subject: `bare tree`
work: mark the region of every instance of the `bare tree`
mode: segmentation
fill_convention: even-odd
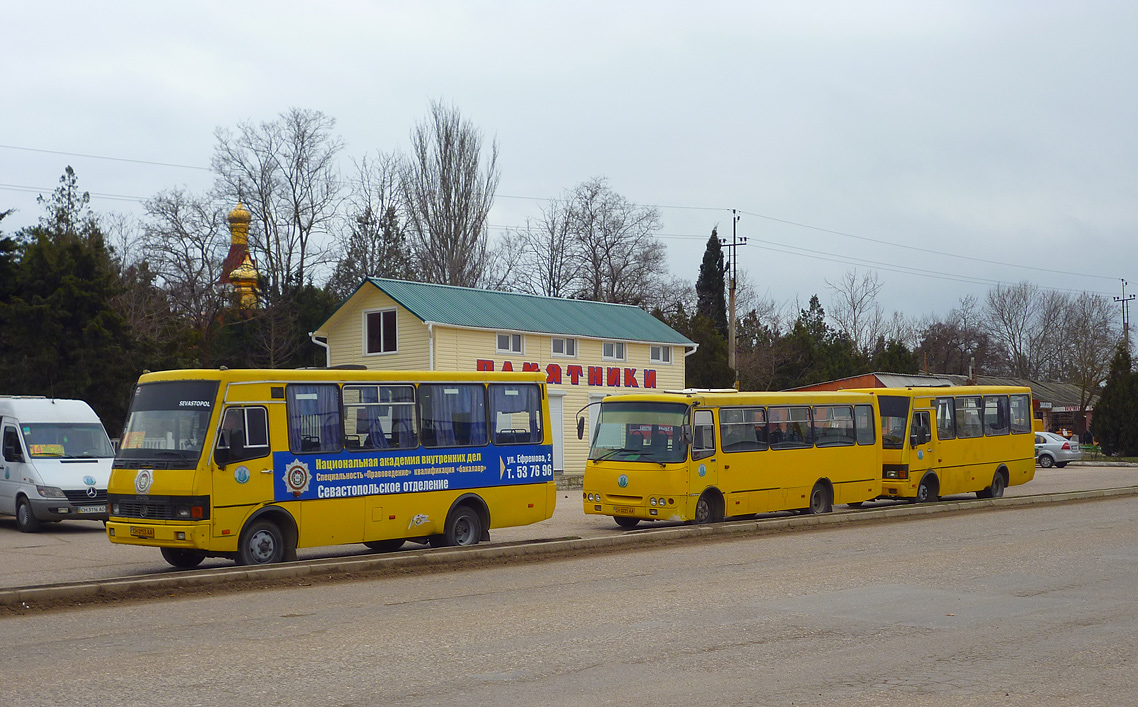
[[[867,271],[859,278],[856,270],[850,270],[845,272],[841,279],[835,284],[826,279],[827,286],[834,294],[828,315],[835,324],[838,331],[846,334],[853,343],[857,351],[866,354],[872,350],[885,329],[884,314],[876,299],[882,287],[876,271]]]
[[[363,279],[370,276],[403,279],[416,279],[416,270],[410,250],[399,183],[399,162],[395,156],[380,153],[373,159],[364,158],[357,165],[357,171],[347,203],[347,217],[346,236],[339,245],[339,261],[328,284],[328,289],[340,299],[349,295]]]
[[[977,297],[969,295],[962,298],[959,303],[944,320],[931,319],[922,327],[920,343],[916,350],[920,358],[921,368],[927,372],[967,375],[971,372],[987,371],[990,348],[989,338],[982,325],[982,314]]]
[[[299,288],[313,281],[313,269],[324,264],[326,245],[323,241],[334,227],[342,199],[342,187],[335,160],[342,147],[342,141],[331,133],[336,121],[319,111],[291,107],[274,121],[259,124],[241,123],[235,133],[220,127],[215,133],[217,142],[211,166],[217,175],[216,190],[221,200],[233,203],[242,201],[252,214],[249,246],[264,281],[263,290],[271,304],[287,294],[290,288]]]
[[[577,242],[572,231],[571,201],[564,199],[551,199],[541,210],[541,217],[533,221],[527,220],[524,227],[517,232],[513,239],[522,256],[523,266],[516,281],[517,289],[526,293],[555,297],[568,297],[576,291],[580,277],[577,259]]]
[[[1005,372],[1012,376],[1031,379],[1054,377],[1058,370],[1058,352],[1051,338],[1062,324],[1069,298],[1063,293],[1043,290],[1030,282],[1022,282],[1014,286],[993,288],[987,295],[984,320],[988,335],[1000,348],[1004,357]]]
[[[147,219],[143,226],[143,242],[149,268],[155,278],[155,284],[165,292],[170,310],[193,330],[202,344],[202,365],[210,365],[212,335],[221,313],[229,304],[228,293],[218,286],[229,242],[229,237],[223,209],[205,197],[193,196],[180,188],[160,193],[144,203]]]
[[[665,270],[666,247],[652,234],[662,226],[657,208],[637,206],[609,188],[604,178],[595,178],[581,184],[573,191],[570,201],[571,231],[578,245],[581,279],[577,294],[581,298],[607,302],[640,305],[650,302]]]
[[[482,163],[482,134],[454,108],[432,101],[430,116],[413,129],[411,135],[411,155],[401,168],[401,188],[407,211],[409,232],[423,280],[433,283],[477,288],[486,282],[488,239],[486,221],[499,180],[497,164],[498,146],[496,141],[491,143],[488,159]]]
[[[1093,395],[1097,395],[1106,379],[1113,354],[1121,335],[1115,324],[1113,306],[1105,297],[1084,292],[1071,300],[1060,333],[1051,338],[1051,343],[1063,354],[1067,380],[1080,387],[1080,411],[1084,413]]]

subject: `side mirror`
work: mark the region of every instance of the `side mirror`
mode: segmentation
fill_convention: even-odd
[[[688,425],[682,425],[680,433],[680,443],[685,446],[691,444],[694,438],[694,433],[692,427]]]
[[[224,471],[230,460],[230,448],[219,448],[214,449],[214,462],[219,469]]]
[[[582,440],[584,435],[585,420],[584,417],[578,417],[577,422],[577,435],[579,440]]]

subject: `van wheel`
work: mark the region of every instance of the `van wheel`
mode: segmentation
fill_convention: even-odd
[[[619,527],[628,529],[636,527],[639,523],[640,519],[632,517],[622,516],[614,516],[613,519]]]
[[[464,547],[476,545],[479,541],[482,533],[481,521],[477,513],[468,506],[459,506],[447,520],[445,536],[447,545]]]
[[[279,527],[270,520],[260,520],[252,523],[241,534],[236,560],[238,565],[263,565],[281,562],[285,555],[285,538]]]
[[[183,549],[162,547],[161,552],[164,559],[171,565],[180,569],[189,569],[198,566],[205,558],[204,553]]]
[[[936,502],[938,499],[938,488],[937,483],[934,479],[926,478],[920,482],[915,500],[916,503]]]
[[[405,539],[387,539],[389,540],[372,541],[364,542],[365,547],[378,552],[393,552],[400,549],[405,543]]]
[[[39,532],[42,528],[42,522],[35,516],[29,501],[22,496],[18,501],[16,517],[18,529],[22,532],[29,533]]]
[[[805,511],[809,514],[818,514],[827,513],[832,511],[832,505],[826,485],[821,482],[819,482],[814,485],[810,495],[810,503],[808,507]]]

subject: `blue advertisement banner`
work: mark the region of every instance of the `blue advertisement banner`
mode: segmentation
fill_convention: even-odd
[[[491,486],[530,484],[551,481],[553,477],[553,454],[551,445],[520,445],[505,447],[452,448],[441,450],[421,449],[381,453],[294,454],[290,452],[273,453],[274,499],[278,501],[303,499],[340,498],[447,490],[460,490]]]

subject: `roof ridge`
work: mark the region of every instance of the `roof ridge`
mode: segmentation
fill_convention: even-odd
[[[648,312],[641,307],[631,304],[606,302],[597,300],[579,299],[568,297],[558,297],[513,291],[450,285],[392,278],[384,278],[369,276],[368,280],[380,282],[390,282],[418,286],[441,288],[474,292],[531,298],[548,301],[567,302],[602,305],[610,307],[626,307]]]

